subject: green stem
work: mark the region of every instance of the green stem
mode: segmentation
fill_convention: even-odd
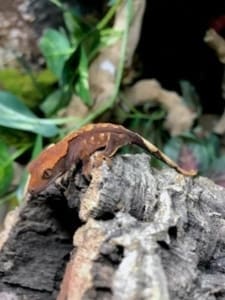
[[[114,15],[118,7],[121,3],[121,0],[117,0],[117,1],[109,10],[102,20],[97,24],[96,29],[101,30],[105,27],[112,18]]]
[[[120,59],[118,65],[114,89],[112,96],[107,100],[105,100],[105,102],[99,109],[95,111],[90,113],[88,116],[71,128],[71,130],[73,129],[77,129],[91,122],[106,111],[107,110],[111,108],[112,108],[115,103],[118,94],[124,68],[126,56],[127,40],[128,42],[129,27],[131,18],[132,4],[132,0],[127,0],[126,9],[126,23],[124,31],[122,35],[121,42],[121,47],[120,52],[121,54]]]
[[[19,149],[13,153],[7,161],[4,161],[6,162],[2,165],[5,167],[9,165],[9,164],[15,160],[20,156],[27,150],[32,146],[32,144],[28,144],[24,146]]]
[[[15,192],[12,192],[0,198],[0,206],[7,202],[9,202],[11,200],[13,200],[11,199],[16,197],[16,196]]]

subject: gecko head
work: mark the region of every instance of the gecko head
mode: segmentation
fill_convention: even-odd
[[[50,182],[52,178],[52,170],[50,169],[46,169],[42,171],[39,169],[33,168],[33,164],[31,163],[28,167],[28,169],[30,173],[30,178],[28,186],[28,192],[32,194],[35,194],[40,192],[46,188]]]
[[[46,188],[57,176],[59,173],[59,171],[56,166],[57,165],[58,157],[54,155],[55,146],[51,146],[53,147],[45,150],[35,159],[28,165],[28,170],[30,174],[30,179],[28,185],[28,192],[32,194],[36,194],[40,192]]]

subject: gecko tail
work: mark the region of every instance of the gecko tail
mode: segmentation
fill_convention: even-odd
[[[186,170],[182,168],[174,161],[157,148],[156,146],[147,140],[138,135],[137,134],[137,138],[135,142],[137,144],[144,148],[154,156],[162,161],[180,173],[186,176],[193,176],[197,175],[197,171],[195,170]]]

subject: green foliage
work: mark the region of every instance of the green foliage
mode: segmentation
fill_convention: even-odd
[[[45,69],[39,72],[30,74],[22,72],[21,70],[13,69],[5,69],[0,71],[0,86],[5,90],[21,98],[24,103],[31,108],[38,106],[45,96],[51,92],[53,85],[56,81],[56,79],[50,71]]]
[[[35,116],[36,115],[15,96],[7,92],[0,91],[0,110],[1,112],[0,125],[3,126],[23,130],[43,135],[43,136],[50,137],[56,135],[58,132],[58,128],[53,124],[51,124],[51,121],[46,119],[41,119]]]
[[[212,179],[215,183],[224,187],[225,187],[225,156],[221,156],[221,157],[216,158],[212,163],[208,169],[205,173],[205,177],[206,176]]]
[[[11,128],[7,128],[2,126],[0,126],[0,137],[3,142],[8,146],[10,147],[10,146],[14,148],[18,148],[22,147],[26,145],[31,145],[33,142],[33,136],[28,132],[17,130]]]
[[[218,157],[219,149],[219,142],[218,137],[213,134],[208,134],[210,135],[200,137],[193,133],[187,133],[189,134],[184,134],[177,137],[170,138],[170,139],[164,148],[165,153],[169,156],[176,161],[183,161],[188,159],[188,156],[192,158],[189,159],[190,167],[189,169],[193,168],[198,169],[201,174],[205,174],[214,160]],[[184,147],[188,147],[190,151],[188,155],[186,151],[185,153],[186,157],[184,159],[182,156],[182,151]]]
[[[202,108],[201,110],[200,100],[198,95],[193,85],[189,82],[185,80],[181,80],[180,83],[181,92],[184,100],[187,106],[188,106],[193,112],[194,110],[199,118],[202,113]]]
[[[57,1],[56,5],[60,6],[64,13],[64,18],[67,35],[64,30],[59,31],[51,29],[46,30],[40,41],[40,48],[49,68],[55,75],[58,79],[61,92],[57,91],[57,103],[52,110],[48,111],[49,113],[58,109],[68,104],[69,99],[73,93],[76,93],[86,105],[90,106],[94,103],[89,90],[89,79],[88,68],[91,61],[101,49],[114,43],[121,37],[121,33],[106,27],[115,12],[116,8],[118,5],[119,1],[113,6],[111,8],[104,18],[98,24],[88,24],[84,22],[76,12],[70,11]],[[66,92],[68,97],[67,101],[62,101],[63,97],[59,97],[60,93],[65,95]],[[46,111],[46,105],[43,111]]]
[[[224,156],[219,152],[220,144],[219,138],[212,134],[201,134],[197,125],[191,132],[184,133],[177,137],[170,137],[163,126],[166,115],[166,110],[155,105],[143,105],[137,109],[125,99],[121,101],[123,105],[117,107],[116,102],[119,93],[124,67],[129,25],[132,12],[132,0],[127,0],[126,25],[123,32],[119,32],[112,29],[109,24],[121,0],[109,1],[111,6],[104,17],[98,21],[93,20],[89,22],[74,10],[68,10],[59,0],[52,0],[62,11],[64,18],[65,28],[59,30],[47,28],[40,40],[40,48],[46,62],[48,69],[38,72],[32,72],[28,69],[23,72],[9,69],[0,71],[0,84],[5,91],[0,92],[0,177],[0,197],[6,199],[9,192],[13,177],[13,162],[19,159],[25,165],[42,150],[44,145],[63,137],[66,132],[60,125],[72,123],[71,129],[80,127],[98,118],[104,112],[112,113],[114,123],[121,123],[144,136],[163,150],[172,158],[186,168],[198,168],[203,175],[208,174],[217,182],[225,185]],[[68,105],[74,93],[78,95],[86,106],[92,109],[93,100],[90,94],[88,70],[92,61],[102,49],[115,43],[121,38],[120,60],[117,70],[113,95],[97,110],[90,109],[90,113],[83,119],[75,119],[74,117],[62,118],[57,117],[59,110]],[[187,81],[180,81],[180,87],[185,103],[200,117],[202,112],[197,93],[192,85]],[[17,199],[22,200],[24,189],[28,174],[25,170],[17,194]]]
[[[7,146],[0,140],[0,197],[6,193],[10,186],[11,182],[13,178],[13,168],[12,161],[10,158],[9,150]]]
[[[61,78],[62,72],[65,62],[70,56],[73,52],[75,47],[71,47],[70,43],[65,33],[52,29],[47,29],[40,40],[40,48],[46,60],[48,67],[58,79],[59,81]]]
[[[115,99],[119,90],[119,86],[121,81],[125,56],[126,44],[129,22],[129,13],[124,34],[112,30],[108,25],[113,16],[121,0],[116,0],[105,16],[99,21],[90,22],[84,21],[83,17],[75,11],[68,10],[60,1],[54,0],[53,2],[61,9],[64,16],[65,28],[60,30],[52,29],[46,29],[40,40],[40,49],[45,59],[48,69],[36,72],[32,71],[30,67],[25,63],[22,64],[22,70],[10,69],[0,70],[0,84],[4,91],[0,91],[0,133],[1,139],[0,150],[2,157],[0,157],[0,197],[3,199],[10,199],[9,188],[13,178],[12,167],[14,161],[22,158],[22,162],[26,164],[30,161],[30,152],[32,152],[32,158],[36,153],[41,151],[43,137],[45,137],[44,144],[50,143],[52,138],[56,140],[64,135],[66,131],[58,126],[66,123],[73,122],[73,127],[77,128],[93,120],[113,105]],[[89,86],[88,69],[92,60],[99,52],[104,47],[113,43],[122,37],[122,39],[121,59],[116,80],[115,90],[113,95],[106,104],[97,111],[93,111],[83,120],[72,117],[63,118],[55,117],[60,109],[68,104],[74,92],[79,96],[87,106],[92,107],[93,101],[90,95]],[[25,171],[17,193],[17,199],[22,199],[27,175]],[[129,0],[129,12],[131,9],[131,0]]]
[[[42,103],[40,106],[40,108],[47,117],[48,117],[54,114],[60,106],[62,102],[63,96],[64,95],[63,90],[58,88],[59,89],[54,90],[51,94],[50,93]]]
[[[76,84],[75,85],[75,89],[78,95],[80,95],[81,98],[86,105],[91,106],[93,103],[93,101],[90,94],[88,76],[88,58],[86,54],[85,49],[82,47],[81,46],[80,53],[80,61],[78,67],[78,72],[79,76]]]
[[[18,201],[19,202],[20,202],[24,199],[24,195],[27,182],[29,174],[28,173],[26,169],[25,169],[23,173],[21,178],[20,183],[16,191],[16,197]],[[31,154],[31,159],[33,159],[40,153],[43,148],[43,139],[41,135],[37,135],[35,141],[33,145],[32,156]]]

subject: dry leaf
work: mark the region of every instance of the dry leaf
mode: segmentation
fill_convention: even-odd
[[[171,135],[178,135],[182,132],[190,129],[197,115],[189,109],[184,103],[181,97],[177,93],[163,89],[157,80],[148,80],[143,80],[139,81],[134,85],[131,88],[127,88],[124,93],[125,97],[129,99],[130,103],[134,105],[138,105],[148,101],[154,101],[159,103],[168,111],[167,117],[165,123],[165,127],[167,128]]]
[[[204,41],[213,49],[214,49],[221,63],[225,64],[225,42],[224,38],[217,33],[214,29],[209,29],[206,33],[205,38],[204,36]]]

